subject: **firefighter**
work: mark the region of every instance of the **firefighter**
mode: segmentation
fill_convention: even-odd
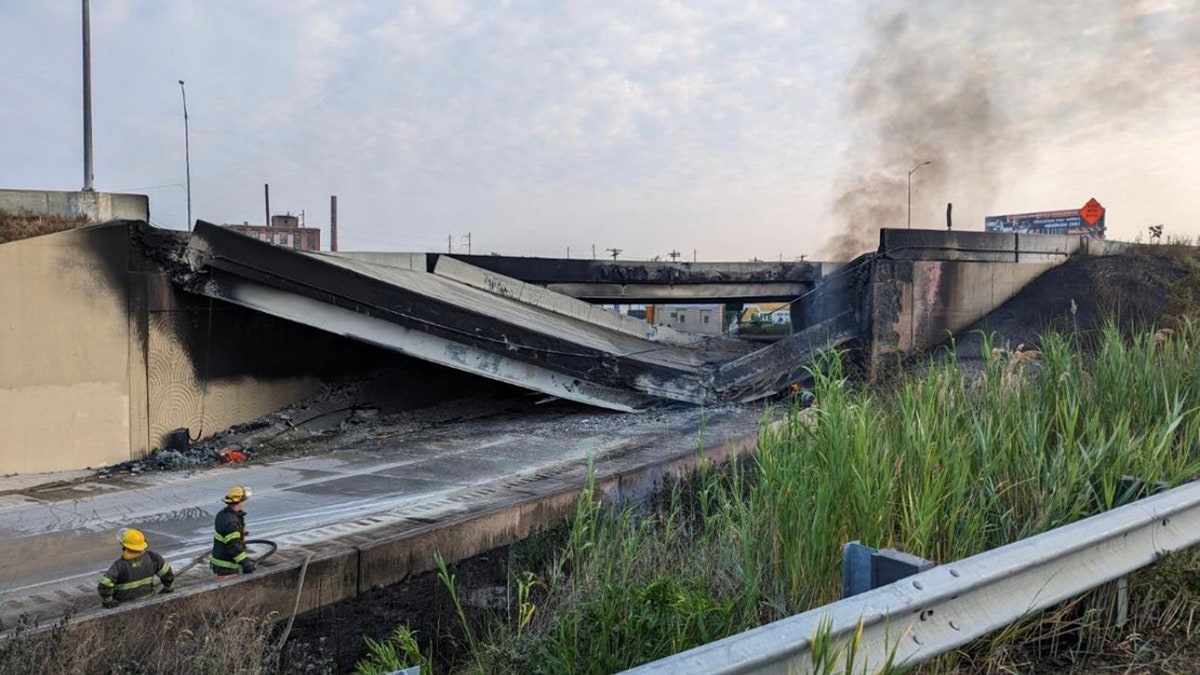
[[[120,603],[148,597],[154,593],[154,580],[156,576],[162,581],[161,593],[169,593],[173,591],[174,574],[170,565],[158,554],[147,549],[147,543],[143,532],[132,528],[124,528],[118,532],[117,539],[122,548],[122,557],[114,562],[103,575],[98,585],[98,591],[105,608],[115,607]]]
[[[227,577],[236,575],[240,572],[244,574],[252,573],[255,569],[255,562],[249,558],[245,544],[246,535],[243,506],[245,501],[251,496],[251,489],[241,486],[236,486],[228,491],[223,500],[227,506],[216,515],[215,522],[214,544],[210,558],[211,569],[219,577]]]

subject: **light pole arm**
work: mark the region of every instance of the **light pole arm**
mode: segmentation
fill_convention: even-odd
[[[908,172],[907,189],[907,229],[911,229],[911,183],[912,175],[923,166],[933,163],[931,162],[933,161],[927,160],[915,166]]]

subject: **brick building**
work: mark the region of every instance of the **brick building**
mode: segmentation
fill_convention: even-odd
[[[288,215],[273,215],[269,226],[245,224],[227,224],[222,227],[276,245],[302,251],[321,251],[321,245],[320,228],[313,228],[301,227],[298,216]]]

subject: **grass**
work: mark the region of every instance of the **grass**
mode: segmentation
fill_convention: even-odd
[[[830,353],[814,369],[817,406],[807,411],[792,410],[784,426],[764,428],[760,449],[753,463],[708,468],[666,492],[649,512],[607,510],[585,489],[566,539],[547,565],[511,569],[514,605],[459,649],[458,671],[481,673],[532,672],[610,673],[836,600],[840,592],[840,545],[849,540],[898,549],[940,562],[959,559],[1113,508],[1128,499],[1124,477],[1176,485],[1200,473],[1200,324],[1183,319],[1174,331],[1126,333],[1111,325],[1084,339],[1070,334],[1046,335],[1039,351],[1003,351],[984,344],[987,367],[972,374],[952,363],[934,363],[881,392],[856,390],[846,378],[840,357]],[[924,667],[927,672],[976,672],[1047,659],[1079,664],[1119,638],[1098,595],[1034,617]],[[1200,602],[1200,568],[1192,557],[1185,570],[1143,584],[1154,572],[1137,575],[1131,631],[1169,618],[1185,631],[1195,630]],[[850,671],[854,645],[831,645],[825,654],[828,672]]]
[[[85,217],[69,218],[36,215],[25,213],[12,213],[5,211],[0,211],[0,244],[85,226],[88,222]]]
[[[271,638],[279,616],[259,610],[258,598],[253,595],[240,597],[235,607],[228,604],[230,598],[227,594],[223,599],[198,599],[188,602],[186,611],[168,612],[163,606],[132,615],[122,622],[107,622],[103,624],[75,623],[66,617],[45,633],[33,634],[30,622],[24,621],[7,637],[0,639],[0,675],[25,675],[32,673],[189,674],[237,674],[252,675],[277,672],[277,646]]]

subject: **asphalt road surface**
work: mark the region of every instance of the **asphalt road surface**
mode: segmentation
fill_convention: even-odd
[[[213,519],[225,492],[234,485],[249,485],[254,493],[246,508],[250,538],[278,541],[281,551],[402,521],[433,522],[446,513],[486,507],[489,485],[527,480],[531,499],[536,498],[539,480],[577,469],[591,457],[599,474],[604,476],[606,464],[635,451],[649,460],[676,456],[706,445],[755,434],[763,415],[760,409],[730,407],[705,411],[693,408],[635,415],[575,409],[539,412],[391,433],[385,423],[350,442],[336,436],[304,457],[194,471],[75,477],[72,481],[48,473],[40,485],[26,477],[0,478],[0,616],[3,628],[11,627],[22,613],[44,623],[71,609],[77,611],[99,605],[95,589],[100,574],[120,553],[115,534],[122,526],[143,529],[151,547],[178,567],[211,548]],[[205,565],[188,573],[178,585],[202,583],[211,577]]]

